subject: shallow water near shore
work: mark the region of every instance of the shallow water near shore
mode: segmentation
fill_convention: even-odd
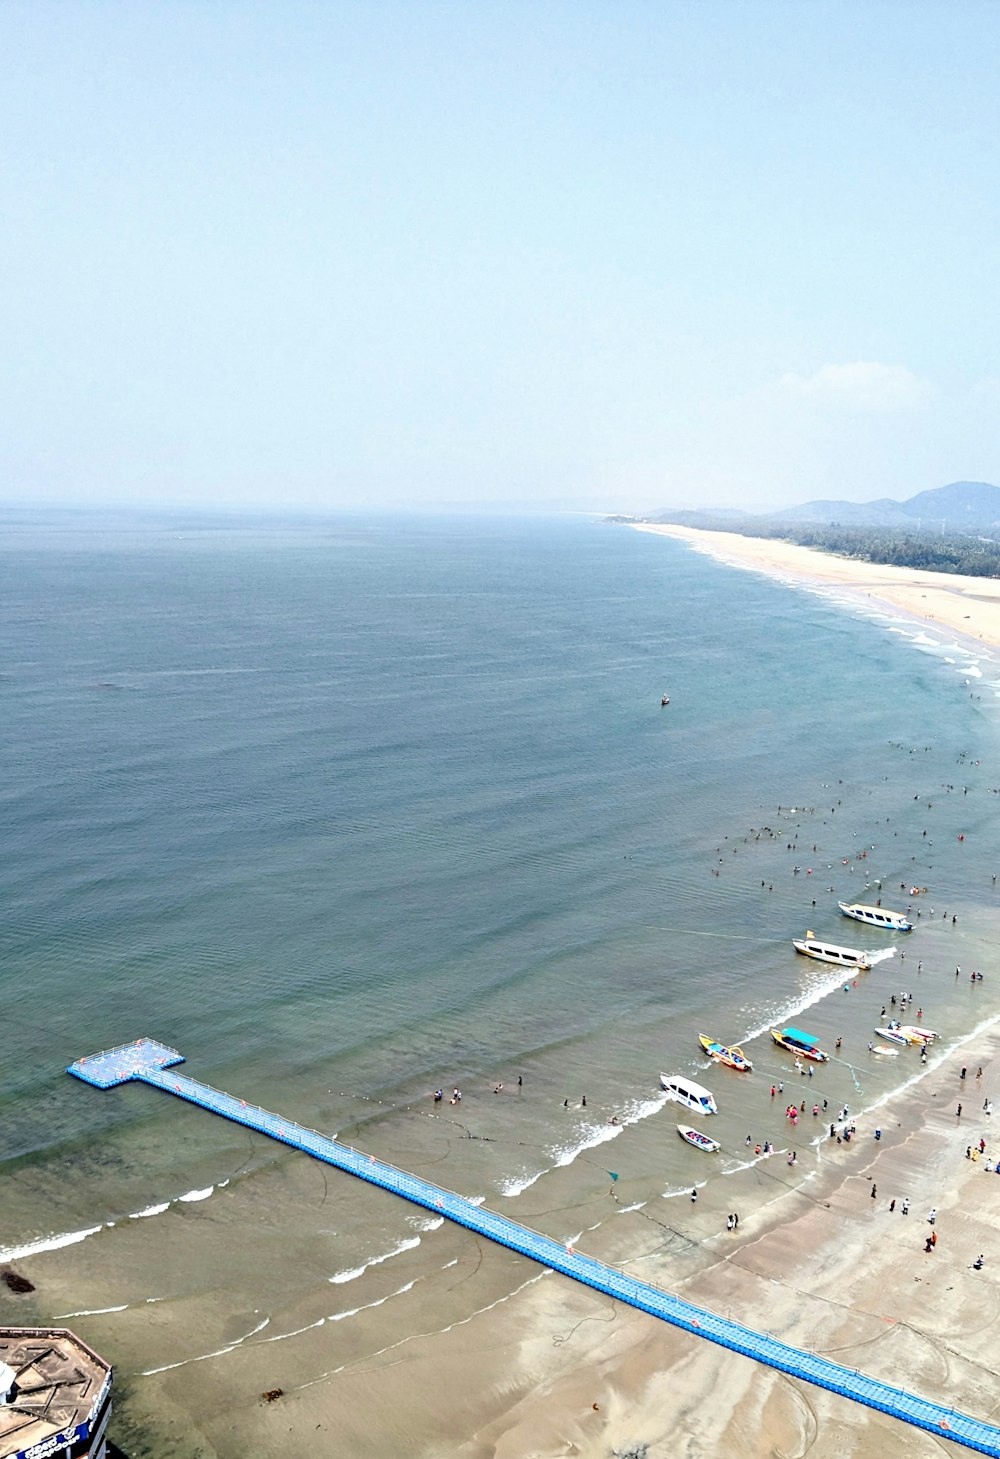
[[[6,623],[2,889],[4,898],[0,1253],[38,1286],[17,1320],[66,1318],[113,1359],[124,1382],[120,1421],[151,1455],[173,1454],[193,1368],[221,1406],[241,1401],[226,1363],[250,1349],[289,1385],[326,1381],[390,1347],[465,1321],[537,1276],[526,1263],[491,1253],[467,1283],[469,1238],[386,1196],[145,1088],[92,1091],[62,1072],[78,1056],[146,1033],[182,1050],[192,1075],[317,1127],[612,1261],[637,1260],[655,1244],[681,1274],[699,1255],[688,1193],[699,1187],[698,1220],[810,1176],[831,1111],[868,1109],[919,1071],[917,1051],[873,1057],[866,1044],[903,989],[941,1036],[930,1062],[1000,1011],[989,951],[1000,925],[996,815],[997,666],[970,650],[707,560],[679,544],[580,519],[532,522],[347,518],[321,524],[11,522],[1,554]],[[706,1158],[676,1137],[684,1113],[658,1093],[659,1071],[692,1073],[716,1092],[721,1154]],[[809,928],[829,941],[896,952],[856,979],[796,956],[790,942]],[[768,1030],[786,1020],[810,1028],[837,1057],[810,1077],[773,1046]],[[916,932],[894,937],[845,920],[836,901],[877,898],[914,912]],[[705,1066],[697,1033],[745,1042],[753,1076]],[[358,1452],[390,1455],[397,1439],[374,1432]],[[794,1129],[782,1113],[793,1094],[806,1107]],[[758,1161],[753,1147],[767,1139],[782,1153]]]

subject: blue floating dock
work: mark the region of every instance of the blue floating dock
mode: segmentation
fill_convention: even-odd
[[[270,1112],[178,1073],[173,1067],[184,1060],[178,1051],[149,1039],[142,1039],[80,1060],[70,1066],[67,1072],[103,1090],[131,1080],[149,1084],[264,1134],[408,1200],[535,1261],[697,1337],[704,1338],[779,1371],[835,1393],[972,1450],[1000,1459],[1000,1428],[906,1392],[698,1308],[558,1242],[476,1205],[456,1194]]]

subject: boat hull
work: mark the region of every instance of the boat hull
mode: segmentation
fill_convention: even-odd
[[[686,1142],[705,1153],[712,1153],[720,1149],[720,1143],[695,1128],[679,1124],[677,1126],[678,1133]]]
[[[876,1035],[889,1041],[896,1044],[906,1046],[911,1042],[901,1031],[882,1027],[875,1030]]]
[[[913,930],[913,925],[904,914],[889,911],[885,909],[859,904],[846,904],[837,902],[841,912],[846,916],[870,926],[877,927],[884,930],[909,932]]]
[[[826,1062],[830,1059],[828,1054],[815,1045],[805,1045],[789,1039],[781,1032],[772,1029],[771,1034],[772,1038],[777,1045],[796,1056],[820,1063]]]
[[[869,956],[863,951],[820,942],[814,939],[793,939],[793,946],[797,952],[813,959],[852,969],[866,971],[872,966]]]
[[[703,1035],[698,1035],[698,1041],[706,1055],[716,1061],[741,1072],[752,1072],[752,1063],[738,1046],[728,1047]]]
[[[703,1086],[682,1075],[668,1075],[661,1072],[659,1077],[662,1088],[669,1098],[678,1103],[691,1112],[702,1115],[713,1115],[718,1113],[717,1104],[711,1092]]]

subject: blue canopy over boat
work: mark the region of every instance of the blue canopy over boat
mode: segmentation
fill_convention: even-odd
[[[812,1046],[818,1044],[818,1038],[806,1032],[790,1026],[783,1029],[783,1036],[801,1043]]]

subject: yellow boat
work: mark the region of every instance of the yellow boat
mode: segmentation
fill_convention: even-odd
[[[738,1046],[728,1047],[704,1035],[699,1035],[698,1040],[705,1053],[711,1058],[727,1066],[743,1072],[752,1072],[752,1063]]]

